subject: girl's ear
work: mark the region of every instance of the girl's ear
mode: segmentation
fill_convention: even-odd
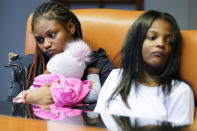
[[[75,32],[75,25],[70,19],[69,22],[67,24],[67,29],[68,31],[72,36]]]

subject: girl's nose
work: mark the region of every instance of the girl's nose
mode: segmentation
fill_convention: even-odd
[[[162,38],[157,41],[157,45],[155,45],[159,48],[164,49],[165,45],[165,40]]]
[[[44,45],[45,50],[46,49],[50,48],[52,44],[51,41],[47,40],[45,40]]]

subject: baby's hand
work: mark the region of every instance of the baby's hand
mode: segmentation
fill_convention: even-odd
[[[30,92],[32,90],[24,90],[18,94],[13,100],[13,102],[18,103],[26,103],[26,97]]]
[[[92,68],[88,68],[87,73],[88,74],[99,74],[100,70],[94,67],[90,67]]]

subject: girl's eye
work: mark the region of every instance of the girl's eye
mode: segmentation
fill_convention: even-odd
[[[43,43],[44,42],[44,38],[39,36],[36,36],[35,38],[38,43]]]
[[[148,36],[147,39],[150,40],[155,40],[156,37]]]
[[[51,38],[55,38],[56,34],[57,33],[50,33],[49,36]]]

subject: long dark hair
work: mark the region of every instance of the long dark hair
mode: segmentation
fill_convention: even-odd
[[[33,32],[34,30],[34,24],[37,18],[43,17],[46,19],[50,20],[54,20],[58,21],[64,28],[66,32],[67,31],[68,33],[67,27],[68,26],[66,26],[69,21],[73,22],[75,26],[75,33],[73,34],[73,38],[76,39],[81,39],[83,38],[82,33],[81,25],[77,17],[67,8],[62,4],[57,2],[51,1],[42,4],[36,8],[32,17],[31,27]],[[38,47],[39,46],[36,46],[36,50],[34,60],[32,65],[29,71],[27,79],[26,89],[29,89],[29,86],[32,85],[33,81],[33,79],[37,76],[41,74],[45,71],[46,63],[48,62],[49,58],[43,54]],[[28,109],[29,116],[32,116],[32,114],[29,108]]]
[[[148,30],[156,19],[161,19],[165,20],[169,22],[171,26],[171,31],[172,39],[170,44],[172,49],[170,55],[169,55],[165,65],[161,70],[160,73],[155,76],[159,81],[159,84],[163,85],[162,86],[162,90],[165,95],[167,95],[171,92],[171,88],[172,80],[182,80],[179,70],[180,66],[181,44],[181,37],[180,30],[176,21],[173,16],[167,13],[164,13],[156,11],[151,10],[146,12],[138,18],[130,28],[127,35],[122,48],[121,51],[121,66],[123,70],[122,75],[121,81],[116,89],[112,94],[109,100],[113,99],[116,95],[120,94],[123,100],[127,107],[129,107],[128,103],[127,98],[130,92],[131,84],[133,82],[137,81],[144,80],[143,74],[144,70],[144,64],[142,56],[142,45],[146,37],[147,32]],[[134,87],[137,87],[137,83],[136,86]]]

